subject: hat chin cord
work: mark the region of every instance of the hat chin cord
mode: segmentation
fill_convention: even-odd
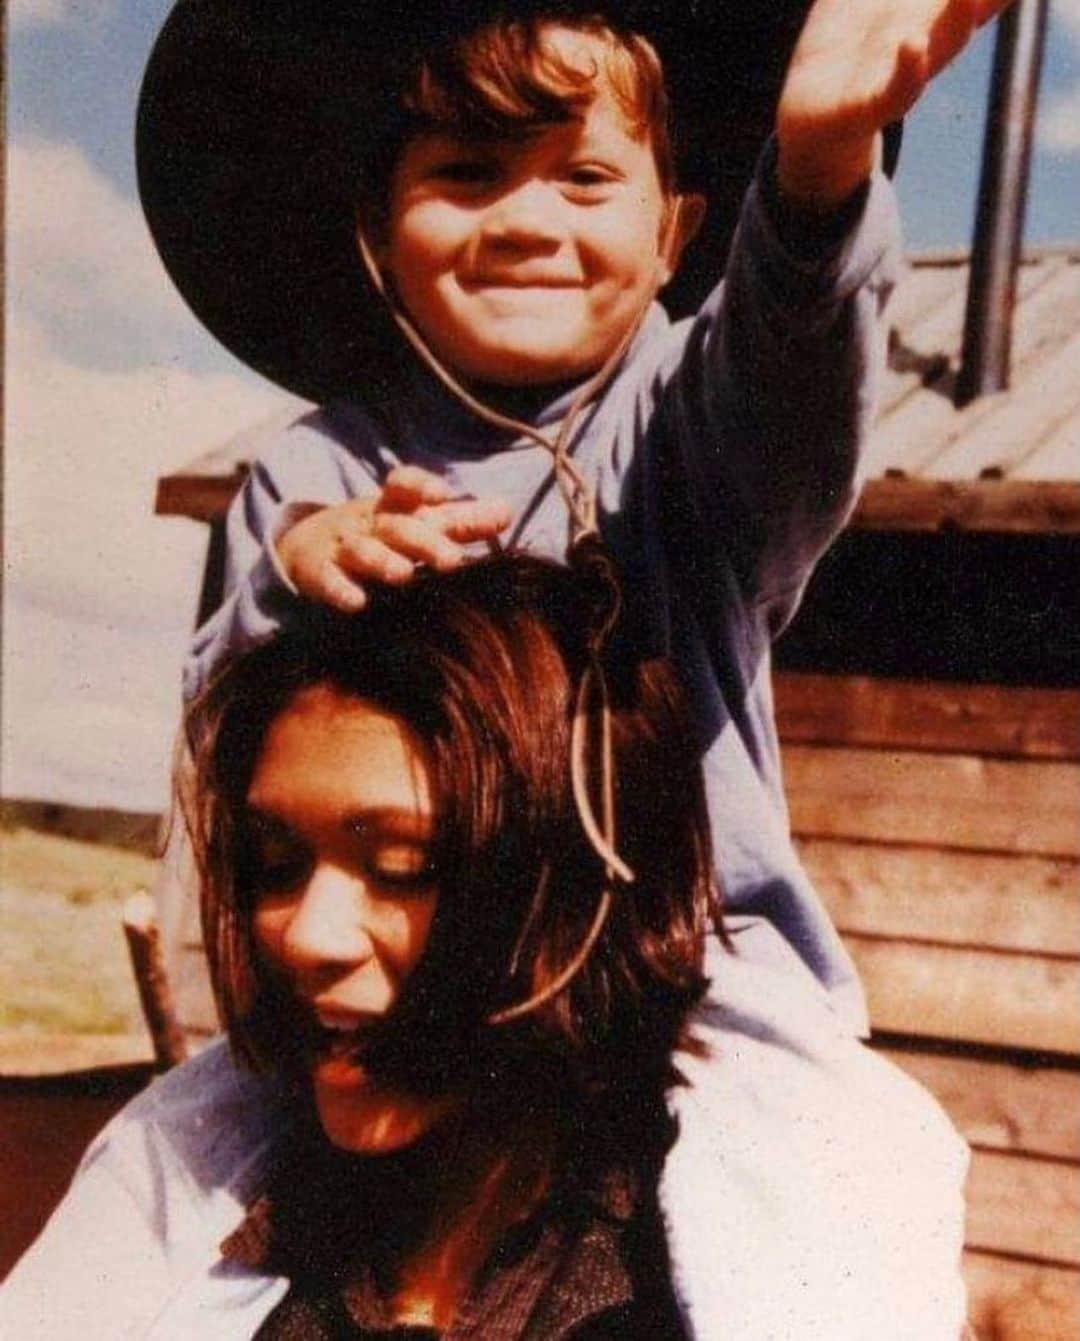
[[[488,1014],[487,1024],[498,1027],[529,1015],[559,995],[583,969],[603,931],[611,911],[615,883],[630,884],[636,877],[617,851],[611,702],[601,652],[619,614],[618,590],[612,586],[612,602],[588,638],[588,660],[578,683],[571,727],[570,762],[572,792],[583,832],[604,867],[604,883],[591,924],[575,954],[545,985],[521,1001]],[[552,471],[570,515],[569,560],[582,551],[583,542],[598,537],[596,493],[570,454],[582,412],[599,396],[617,370],[667,276],[669,260],[678,224],[681,201],[676,198],[666,219],[653,282],[629,326],[600,367],[579,389],[553,438],[524,421],[496,410],[475,397],[441,362],[390,289],[360,225],[357,230],[358,249],[370,279],[400,331],[421,362],[466,409],[491,426],[527,439],[544,448],[552,456]],[[550,871],[545,862],[510,966],[514,973],[524,945],[547,896]],[[601,813],[598,821],[593,805],[589,777],[598,775]]]
[[[569,549],[586,536],[597,534],[595,493],[569,454],[581,414],[608,384],[636,336],[655,297],[667,279],[668,264],[680,216],[681,200],[676,197],[665,221],[655,272],[642,303],[622,336],[597,371],[579,389],[553,437],[522,420],[500,412],[474,396],[441,361],[406,312],[385,279],[361,225],[356,230],[357,247],[370,280],[402,334],[421,362],[465,408],[492,427],[526,438],[545,449],[552,457],[552,471],[570,514],[571,526]]]

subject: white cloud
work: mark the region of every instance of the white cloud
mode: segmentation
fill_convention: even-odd
[[[1052,0],[1051,9],[1051,15],[1070,31],[1075,40],[1080,41],[1080,0]]]
[[[281,403],[284,397],[264,384],[224,374],[203,377],[165,364],[128,371],[105,372],[73,366],[57,354],[39,323],[14,321],[9,331],[6,435],[7,577],[17,589],[60,608],[80,610],[89,603],[109,618],[121,619],[136,611],[154,621],[166,600],[177,600],[171,568],[179,547],[177,523],[151,516],[156,476],[219,444]]]
[[[13,311],[39,319],[51,330],[91,336],[105,324],[116,325],[137,337],[151,327],[187,332],[193,321],[166,277],[135,201],[125,197],[89,162],[77,145],[33,138],[11,144],[8,165],[8,300]]]
[[[9,8],[10,22],[13,28],[68,25],[83,21],[100,23],[104,11],[111,12],[114,6],[109,0],[12,0]]]
[[[263,418],[286,398],[259,378],[231,372],[196,372],[182,362],[195,324],[167,281],[137,209],[73,145],[37,139],[12,144],[10,156],[5,490],[4,787],[8,793],[131,807],[161,803],[164,764],[176,723],[176,696],[181,654],[194,614],[206,529],[194,523],[152,515],[156,478]]]
[[[73,6],[71,0],[12,0],[10,11],[10,19],[13,26],[46,26],[60,24],[71,17]]]
[[[170,631],[136,630],[64,616],[9,598],[5,609],[4,734],[1,753],[3,794],[141,811],[165,808],[173,736],[179,720],[178,670],[187,633],[182,622]]]
[[[1052,153],[1065,154],[1080,154],[1080,80],[1065,91],[1049,97],[1044,93],[1037,115],[1037,136],[1040,147]],[[1063,40],[1072,47],[1074,56],[1080,54],[1080,0],[1053,0],[1051,8],[1051,21],[1062,32]]]
[[[1039,124],[1039,143],[1045,150],[1061,153],[1080,153],[1080,84],[1077,87],[1049,102],[1045,109],[1040,109]]]
[[[176,694],[182,648],[194,614],[206,529],[195,523],[152,516],[156,476],[223,442],[282,403],[283,396],[262,384],[229,375],[201,376],[166,366],[108,373],[74,366],[59,356],[38,322],[13,321],[8,342],[5,521],[4,788],[9,793],[86,803],[153,807],[163,799],[163,767],[176,723]]]

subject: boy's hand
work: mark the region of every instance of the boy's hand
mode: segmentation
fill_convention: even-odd
[[[835,209],[865,181],[875,161],[878,131],[910,110],[932,78],[963,49],[974,31],[1004,8],[1008,0],[815,0],[790,62],[777,113],[778,179],[781,190],[794,203],[823,212]]]
[[[444,572],[457,566],[464,559],[463,542],[495,538],[511,522],[510,507],[500,500],[455,499],[445,481],[418,467],[405,466],[391,470],[378,494],[318,509],[293,525],[277,542],[277,555],[286,573],[302,595],[352,614],[367,604],[366,585],[372,582],[399,584],[409,581],[420,563]]]

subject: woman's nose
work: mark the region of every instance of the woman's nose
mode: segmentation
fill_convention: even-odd
[[[503,194],[488,210],[484,221],[483,232],[486,240],[497,245],[542,247],[553,250],[560,244],[563,233],[563,214],[559,192],[553,184],[532,179]]]
[[[366,912],[368,904],[367,892],[358,876],[331,864],[322,864],[313,870],[285,926],[280,943],[281,958],[286,965],[295,970],[309,969],[324,965],[357,966],[372,956],[373,948]]]

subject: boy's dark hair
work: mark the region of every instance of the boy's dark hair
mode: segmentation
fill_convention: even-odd
[[[380,591],[365,612],[351,618],[313,607],[302,626],[234,661],[193,708],[187,721],[195,778],[185,806],[201,876],[204,931],[216,997],[232,1043],[254,1066],[287,1071],[302,1064],[287,1002],[256,960],[252,939],[245,809],[250,780],[269,726],[303,687],[324,683],[403,719],[422,744],[435,806],[433,857],[440,897],[426,951],[365,1057],[365,1066],[422,1094],[522,1079],[562,1086],[568,1100],[607,1107],[672,1082],[672,1051],[682,1038],[687,1012],[703,991],[703,938],[716,904],[698,749],[673,674],[662,661],[607,667],[613,714],[618,850],[637,878],[616,890],[612,914],[584,967],[563,991],[533,1012],[499,1027],[488,1022],[493,1011],[523,999],[559,972],[583,941],[605,882],[604,868],[584,835],[572,795],[568,751],[575,692],[585,660],[588,611],[580,577],[550,562],[517,556],[484,560],[447,575],[425,575],[403,588]]]
[[[361,168],[363,204],[376,230],[385,227],[390,177],[406,143],[415,135],[433,130],[490,139],[520,136],[540,126],[565,122],[581,115],[601,89],[609,91],[632,133],[651,142],[662,190],[669,195],[677,189],[672,125],[662,63],[649,40],[598,15],[562,12],[553,8],[516,18],[500,17],[426,51],[406,72],[383,136],[376,137],[373,154]],[[592,38],[601,51],[598,58],[574,59],[550,36],[553,25]]]

